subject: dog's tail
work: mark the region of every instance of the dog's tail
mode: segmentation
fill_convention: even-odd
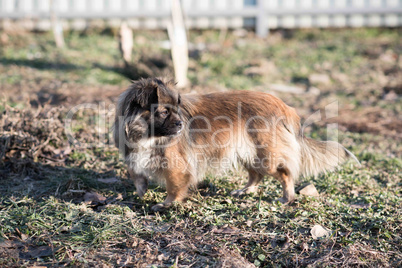
[[[360,165],[358,159],[349,151],[340,144],[336,142],[332,141],[318,141],[308,138],[304,137],[298,140],[301,147],[301,167],[300,171],[303,176],[313,176],[317,175],[322,172],[327,171],[332,171],[339,165],[346,161],[348,157],[352,158]]]

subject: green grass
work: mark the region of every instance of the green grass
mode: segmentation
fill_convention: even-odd
[[[1,216],[0,235],[5,239],[10,239],[17,229],[38,245],[51,243],[55,250],[55,256],[46,256],[40,261],[46,263],[50,261],[70,262],[69,251],[75,256],[89,254],[104,248],[130,248],[126,242],[131,239],[139,239],[155,245],[160,240],[162,244],[157,248],[162,252],[166,251],[162,243],[173,243],[178,239],[185,245],[195,247],[194,252],[185,252],[181,264],[189,263],[192,254],[212,254],[213,250],[203,248],[209,245],[237,251],[250,261],[262,266],[271,265],[295,265],[297,257],[300,264],[306,264],[310,261],[316,265],[325,264],[324,256],[329,256],[331,250],[335,256],[352,254],[351,249],[358,246],[361,264],[376,265],[395,264],[401,256],[397,249],[401,238],[401,182],[397,178],[398,174],[390,174],[386,177],[379,174],[378,168],[395,165],[393,160],[385,160],[380,164],[370,157],[368,163],[363,162],[364,166],[369,166],[375,161],[374,168],[366,167],[361,169],[348,165],[339,172],[321,176],[313,181],[322,196],[319,198],[301,197],[293,204],[288,207],[271,202],[280,195],[279,183],[271,179],[266,179],[258,194],[241,199],[233,198],[228,194],[246,181],[237,175],[219,178],[210,178],[201,189],[192,193],[189,201],[176,205],[165,213],[152,215],[150,205],[163,200],[165,193],[159,188],[147,193],[142,202],[128,192],[121,202],[96,209],[87,204],[69,202],[53,196],[47,196],[42,199],[20,196],[15,192],[9,197],[2,199],[0,203]],[[331,238],[317,241],[313,240],[308,230],[317,223],[335,231]],[[115,194],[119,192],[88,184],[83,181],[81,187],[94,189],[106,195]],[[215,234],[212,230],[219,230],[223,225],[236,228],[233,234]],[[309,248],[305,253],[299,248],[306,243]],[[366,205],[370,207],[352,208],[354,204]],[[381,255],[378,259],[367,251]],[[391,178],[389,183],[383,184],[386,178]],[[149,264],[156,260],[146,260]]]
[[[103,118],[94,110],[86,110],[73,117],[73,132],[80,143],[70,145],[63,130],[65,116],[76,104],[105,102],[106,110],[129,83],[123,72],[115,36],[95,32],[88,34],[66,32],[66,48],[59,50],[54,47],[51,34],[10,35],[9,44],[0,47],[0,81],[6,99],[0,102],[0,266],[30,267],[34,265],[80,267],[94,266],[215,267],[224,264],[242,268],[248,262],[260,267],[286,267],[301,266],[320,267],[365,266],[369,267],[400,266],[402,261],[402,179],[402,149],[398,132],[393,133],[392,127],[398,128],[401,99],[389,100],[383,98],[383,82],[378,74],[392,67],[378,58],[388,50],[399,54],[401,46],[398,30],[348,30],[298,31],[282,35],[275,33],[267,40],[253,38],[243,39],[229,33],[223,41],[220,32],[190,32],[191,43],[206,43],[207,49],[190,59],[189,77],[198,92],[235,89],[268,91],[271,83],[305,85],[313,72],[331,76],[331,84],[319,86],[321,94],[317,96],[275,93],[299,111],[302,119],[334,100],[339,100],[339,141],[357,156],[363,166],[349,162],[335,172],[301,180],[299,184],[311,181],[319,191],[320,197],[297,196],[295,203],[284,206],[273,201],[281,196],[280,183],[271,178],[265,178],[257,193],[239,199],[230,196],[230,192],[243,186],[247,180],[244,171],[234,171],[221,176],[209,175],[189,196],[187,202],[176,204],[164,213],[154,213],[149,209],[167,196],[163,187],[153,184],[142,200],[137,197],[133,183],[127,179],[127,172],[108,133],[113,113]],[[158,32],[135,33],[134,59],[139,59],[142,55],[169,55],[157,43],[167,38],[166,34]],[[59,101],[44,106],[29,106],[29,101],[45,94],[60,97]],[[314,240],[309,230],[318,224],[332,230],[331,237]],[[326,139],[325,122],[319,122],[306,134],[317,139]],[[106,138],[99,140],[97,126],[98,118],[105,119],[107,126],[99,131]],[[343,82],[332,77],[335,72],[346,75],[349,81]],[[261,62],[272,62],[275,68],[267,71]],[[247,72],[253,67],[262,67],[253,74]],[[366,56],[372,50],[379,51],[377,56]],[[94,193],[107,200],[97,201]],[[85,142],[94,143],[91,147],[83,146]],[[19,144],[25,137],[32,140]],[[381,124],[378,131],[373,124]]]

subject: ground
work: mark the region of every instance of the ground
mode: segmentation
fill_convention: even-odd
[[[168,36],[162,32],[136,32],[132,69],[125,69],[119,54],[115,30],[101,31],[95,29],[82,32],[66,32],[66,48],[56,49],[50,33],[0,32],[0,267],[60,266],[81,267],[254,267],[286,266],[333,267],[356,266],[379,267],[402,265],[402,184],[401,180],[402,132],[402,41],[399,29],[363,29],[282,31],[272,32],[267,39],[259,39],[247,32],[191,32],[189,77],[191,85],[181,92],[205,92],[230,90],[257,90],[274,94],[296,108],[306,128],[305,135],[318,139],[337,139],[360,159],[361,167],[351,161],[342,166],[338,171],[300,180],[299,184],[312,183],[320,194],[318,198],[299,194],[292,204],[282,205],[273,201],[282,195],[279,183],[271,178],[266,178],[256,194],[238,198],[231,197],[230,192],[241,187],[247,180],[244,172],[240,170],[221,175],[210,175],[190,195],[187,201],[161,213],[153,213],[149,208],[166,197],[163,186],[152,185],[142,201],[137,197],[133,183],[127,177],[127,172],[112,142],[109,128],[114,116],[114,104],[118,96],[139,74],[136,70],[169,76],[173,75],[169,51],[162,48]],[[313,227],[318,225],[330,231],[327,236],[315,239],[312,235]]]

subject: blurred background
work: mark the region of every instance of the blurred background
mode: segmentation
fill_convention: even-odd
[[[399,116],[401,87],[401,48],[402,2],[398,0],[260,0],[205,1],[185,0],[13,0],[0,0],[0,88],[4,99],[20,107],[26,98],[32,105],[45,104],[73,106],[81,103],[106,102],[112,105],[116,96],[129,85],[129,81],[145,77],[161,76],[175,79],[182,92],[206,92],[229,89],[266,91],[284,98],[287,103],[297,107],[302,118],[333,100],[339,101],[341,115],[340,129],[391,135],[400,138],[401,121]],[[103,128],[105,138],[109,130]]]
[[[309,204],[304,198],[294,207],[263,215],[274,222],[278,222],[279,236],[293,249],[281,251],[281,247],[260,247],[262,241],[246,244],[238,240],[230,240],[239,250],[232,257],[263,265],[281,264],[285,266],[318,265],[329,261],[334,266],[345,265],[345,259],[357,265],[379,266],[397,265],[401,255],[400,221],[402,152],[402,0],[102,0],[0,0],[0,212],[9,213],[0,220],[0,236],[9,238],[27,233],[36,239],[23,242],[30,250],[22,255],[19,247],[0,248],[0,256],[15,256],[7,265],[67,263],[83,252],[75,243],[93,249],[101,245],[115,252],[98,259],[88,253],[85,262],[96,265],[105,257],[125,251],[113,239],[127,239],[127,234],[121,229],[113,229],[112,235],[98,236],[97,230],[80,221],[81,208],[71,208],[72,204],[88,203],[103,217],[87,219],[107,230],[107,224],[119,227],[111,218],[123,216],[117,210],[104,210],[110,200],[122,207],[126,204],[144,223],[148,218],[148,207],[133,194],[134,188],[112,142],[110,128],[118,95],[130,85],[130,80],[146,77],[160,76],[176,79],[181,93],[238,90],[253,90],[266,92],[279,97],[297,110],[303,121],[317,111],[322,111],[321,119],[308,127],[305,134],[317,139],[337,139],[358,157],[363,166],[359,170],[349,165],[338,173],[311,178],[326,200],[315,207],[320,211],[303,221],[282,223],[281,219],[295,216],[295,221],[302,217],[298,209]],[[211,233],[204,222],[233,224],[244,231],[249,229],[231,215],[215,216],[222,208],[237,212],[242,201],[227,200],[228,193],[245,182],[245,174],[229,174],[224,180],[209,178],[210,182],[200,187],[199,194],[213,199],[198,199],[206,206],[190,203],[189,207],[205,207],[207,211],[193,213],[195,230],[203,237]],[[51,250],[44,251],[36,263],[32,258],[45,243],[40,234],[49,233],[45,227],[37,224],[31,208],[42,210],[43,206],[65,208],[76,216],[70,216],[80,224],[73,238],[56,233],[50,234],[52,240],[71,246],[62,246],[56,254]],[[357,235],[335,240],[331,247],[348,257],[329,256],[320,246],[308,249],[289,242],[287,230],[296,233],[299,225],[309,229],[309,222],[322,222],[321,215],[325,215],[334,229]],[[279,195],[279,187],[274,180],[268,180],[258,202],[270,212],[271,201]],[[207,260],[213,264],[227,253],[196,254],[187,243],[183,254],[195,255],[196,267],[205,267]],[[160,244],[158,237],[140,235],[149,226],[138,221],[138,231],[129,231],[145,239],[137,246]],[[161,265],[172,265],[171,259],[150,254],[131,259],[148,264],[149,259]],[[65,212],[57,210],[42,213],[57,226],[71,225],[70,221],[57,217]],[[188,215],[177,210],[177,214],[158,219],[170,226],[176,217],[188,221]],[[145,198],[154,203],[163,200],[164,191],[157,188]],[[349,205],[353,203],[368,213],[365,222]],[[174,259],[180,249],[179,243],[163,251]],[[196,241],[195,246],[223,245],[212,237],[208,242]],[[67,114],[72,111],[70,140],[65,130]],[[27,208],[9,205],[10,199],[27,204]],[[260,219],[261,214],[245,211],[252,221]],[[327,133],[327,124],[332,124],[337,131],[335,136]],[[311,243],[305,234],[300,233],[297,240]],[[117,193],[121,194],[118,200],[111,198]],[[197,221],[197,215],[209,215]]]

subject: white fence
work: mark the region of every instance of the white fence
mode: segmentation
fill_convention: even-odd
[[[186,17],[187,28],[205,29],[210,28],[232,28],[255,27],[258,34],[262,36],[266,35],[269,29],[282,28],[340,27],[376,27],[380,26],[393,27],[402,26],[402,0],[181,0]],[[165,29],[170,12],[170,0],[0,0],[0,27],[5,28],[16,21],[26,29],[47,30],[52,26],[50,18],[53,11],[62,22],[65,28],[82,29],[91,25],[106,26],[119,26],[122,20],[126,20],[133,29]]]

